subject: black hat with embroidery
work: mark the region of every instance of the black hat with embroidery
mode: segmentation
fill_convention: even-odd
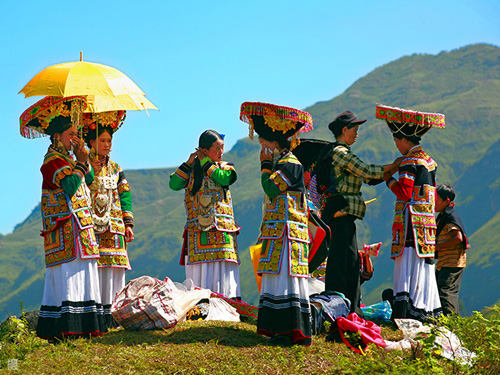
[[[110,111],[94,113],[84,113],[83,118],[82,134],[85,141],[90,148],[90,140],[95,139],[105,130],[106,130],[112,135],[119,129],[125,120],[126,116],[126,110],[120,110],[118,111]]]
[[[384,120],[387,124],[390,130],[396,138],[404,137],[418,141],[432,127],[443,129],[445,128],[445,114],[424,112],[414,110],[392,107],[385,105],[377,104],[376,109],[376,118]]]
[[[252,102],[246,102],[241,105],[240,115],[240,119],[249,124],[249,136],[253,140],[254,131],[261,137],[269,141],[277,141],[288,140],[291,136],[291,150],[300,143],[298,132],[305,132],[309,131],[313,128],[311,115],[307,112],[288,107],[280,106],[268,103]]]
[[[87,105],[86,99],[80,96],[66,97],[66,98],[51,96],[47,96],[34,104],[24,111],[20,118],[20,132],[23,137],[31,139],[63,132],[74,125],[79,129],[82,125],[82,119],[83,113]]]

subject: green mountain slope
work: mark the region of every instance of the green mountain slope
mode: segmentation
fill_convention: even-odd
[[[500,294],[493,279],[498,265],[495,246],[499,223],[498,212],[500,205],[498,165],[500,134],[497,130],[500,117],[500,48],[490,45],[478,44],[435,55],[418,55],[406,56],[380,67],[357,81],[342,94],[331,100],[318,103],[305,109],[313,115],[315,129],[305,136],[309,138],[333,139],[326,125],[339,113],[349,108],[359,118],[368,118],[368,122],[361,126],[358,140],[352,149],[363,159],[373,163],[388,163],[398,156],[392,137],[384,122],[375,119],[375,103],[446,113],[446,130],[430,130],[423,140],[424,149],[438,162],[438,183],[449,182],[457,186],[459,211],[462,215],[472,246],[460,296],[466,313],[482,309],[500,299]],[[176,281],[184,280],[184,269],[178,264],[182,242],[182,234],[185,217],[182,192],[171,191],[168,187],[168,178],[173,169],[126,171],[133,192],[136,240],[130,245],[129,252],[133,269],[127,275],[127,280],[146,274],[161,278],[167,276]],[[18,312],[18,302],[22,300],[28,310],[38,308],[41,301],[44,273],[42,241],[38,234],[41,227],[38,206],[29,217],[10,234],[0,238],[0,314]],[[259,176],[259,148],[257,140],[241,139],[223,158],[235,164],[239,179],[231,189],[235,205],[236,220],[243,227],[238,239],[242,264],[240,269],[243,299],[257,304],[258,296],[247,248],[256,241],[261,217],[262,193]],[[392,224],[394,197],[383,184],[375,187],[364,187],[363,194],[366,200],[374,197],[378,200],[369,206],[366,218],[358,223],[358,244],[382,241],[384,245],[378,258],[374,260],[375,274],[372,280],[364,285],[364,303],[374,303],[380,299],[381,290],[392,283],[393,264],[389,258],[390,228]],[[493,288],[477,293],[478,286],[492,282]]]

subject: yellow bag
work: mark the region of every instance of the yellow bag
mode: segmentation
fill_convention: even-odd
[[[258,266],[262,248],[262,243],[259,243],[259,244],[251,246],[249,248],[253,266],[255,277],[257,283],[258,289],[260,294],[262,280],[262,276],[258,274]]]

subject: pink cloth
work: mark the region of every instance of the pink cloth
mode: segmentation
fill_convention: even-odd
[[[357,353],[361,353],[361,350],[352,346],[344,336],[344,331],[355,332],[359,332],[361,336],[362,340],[366,347],[368,344],[373,343],[380,347],[384,347],[387,345],[381,335],[381,328],[376,324],[370,321],[366,321],[358,316],[356,313],[351,313],[346,318],[342,317],[337,318],[337,324],[342,339],[344,343]]]

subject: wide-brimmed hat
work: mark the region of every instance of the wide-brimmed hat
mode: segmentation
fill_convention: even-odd
[[[85,97],[80,96],[64,97],[47,96],[31,106],[23,112],[20,118],[20,132],[23,137],[31,139],[62,132],[74,125],[80,128],[82,124],[83,113],[87,105]]]
[[[432,127],[443,129],[445,128],[445,114],[425,112],[409,109],[404,109],[380,104],[376,104],[376,117],[385,121],[389,127],[390,131],[395,134],[400,134],[407,137],[413,137],[420,138]]]
[[[344,127],[352,128],[356,125],[360,125],[367,121],[366,119],[357,119],[351,111],[345,111],[337,116],[328,126],[331,132],[335,135],[341,134]]]
[[[104,128],[110,131],[111,135],[112,134],[117,131],[122,125],[125,120],[126,116],[126,110],[121,110],[117,111],[112,111],[93,113],[83,113],[83,120],[82,135],[86,142],[88,142],[92,139],[95,139],[99,128]]]
[[[291,137],[291,144],[290,148],[293,149],[300,141],[298,137],[298,132],[306,132],[313,129],[312,118],[309,113],[294,108],[275,105],[273,104],[257,102],[246,102],[241,105],[240,115],[240,119],[249,124],[249,136],[253,140],[254,131],[261,137],[269,141],[287,140]]]

